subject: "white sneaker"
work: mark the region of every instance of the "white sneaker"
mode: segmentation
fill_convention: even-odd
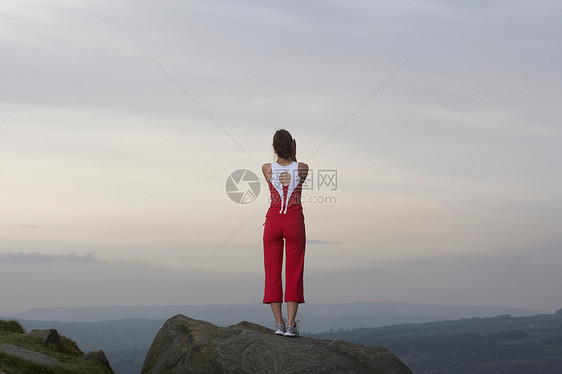
[[[278,335],[285,335],[286,331],[286,325],[284,324],[277,324],[275,334]]]
[[[284,334],[285,337],[297,337],[300,335],[299,332],[297,325],[297,322],[299,322],[299,321],[295,321],[295,323],[294,327],[293,327],[289,325],[286,327],[286,331]]]

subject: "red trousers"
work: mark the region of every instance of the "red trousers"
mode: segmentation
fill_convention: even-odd
[[[263,237],[264,253],[265,280],[264,303],[281,302],[293,302],[304,303],[304,296],[303,283],[305,248],[306,242],[305,227],[304,220],[300,219],[282,218],[273,218],[267,217],[264,226],[264,233]],[[283,298],[282,271],[284,247],[285,247],[285,294]]]

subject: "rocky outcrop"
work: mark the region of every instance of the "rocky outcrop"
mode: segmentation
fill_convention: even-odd
[[[86,354],[82,359],[85,361],[89,361],[98,363],[110,370],[112,373],[113,371],[107,358],[105,354],[102,350],[95,350]]]
[[[60,344],[60,337],[57,330],[55,329],[47,329],[39,330],[41,329],[36,329],[27,334],[41,339],[42,343],[46,345],[49,343],[52,343],[57,345]]]
[[[114,373],[103,351],[95,351],[85,354],[79,349],[75,342],[59,334],[56,329],[34,330],[26,334],[22,326],[16,321],[6,321],[0,320],[0,374],[11,373],[23,373],[26,369],[22,369],[22,365],[31,365],[33,372],[52,373],[62,371],[66,373]]]
[[[408,367],[386,349],[379,347],[370,347],[339,341],[320,340],[303,337],[289,338],[275,335],[272,330],[246,321],[230,327],[218,327],[208,322],[196,320],[182,315],[178,315],[168,320],[157,334],[148,353],[141,374],[266,373],[335,373],[412,374]]]
[[[0,344],[0,351],[5,353],[11,356],[17,357],[37,364],[49,364],[58,363],[60,362],[56,359],[47,355],[24,348],[10,344]]]

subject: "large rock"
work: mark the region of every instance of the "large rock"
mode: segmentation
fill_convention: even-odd
[[[176,315],[167,321],[157,334],[148,353],[141,374],[169,374],[254,373],[335,373],[412,374],[408,367],[386,349],[379,347],[370,347],[339,341],[320,340],[303,337],[289,338],[275,335],[272,330],[245,321],[231,327],[219,327],[207,322],[192,319],[182,315]]]
[[[100,364],[108,369],[113,373],[113,369],[112,369],[108,360],[105,354],[102,350],[95,350],[86,354],[82,359],[85,361],[95,362],[99,364]]]
[[[48,343],[52,343],[57,345],[60,344],[60,337],[57,330],[55,329],[36,329],[31,331],[28,335],[40,338],[43,343],[43,344],[47,345]]]
[[[12,356],[16,357],[39,364],[48,364],[59,363],[58,360],[45,354],[33,351],[17,346],[10,344],[0,344],[0,351]]]

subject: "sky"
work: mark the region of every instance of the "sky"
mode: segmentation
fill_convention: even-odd
[[[311,303],[341,303],[365,301],[394,301],[400,313],[402,303],[511,306],[552,312],[562,307],[562,229],[562,84],[560,1],[418,1],[181,1],[6,1],[0,7],[0,316],[40,307],[110,305],[187,305],[261,302],[263,291],[262,233],[269,196],[260,165],[275,160],[271,144],[274,131],[286,127],[297,141],[297,159],[310,165],[311,179],[303,201],[308,242],[305,269],[305,299]],[[244,168],[259,176],[259,195],[242,205],[230,199],[225,187],[230,174]],[[243,181],[236,187],[245,192],[249,185]]]

